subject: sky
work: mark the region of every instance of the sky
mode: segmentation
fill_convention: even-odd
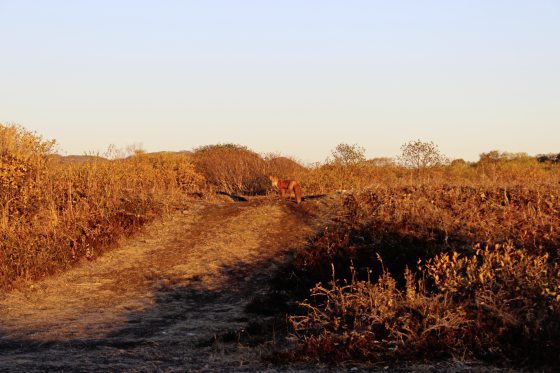
[[[401,145],[412,140],[432,141],[449,157],[476,161],[480,153],[495,150],[536,154],[560,151],[560,1],[556,0],[390,0],[286,0],[112,1],[99,0],[0,0],[0,123],[20,125],[58,143],[58,151],[63,154],[103,153],[111,143],[121,148],[131,145],[142,146],[146,151],[189,150],[202,145],[225,143],[242,144],[260,153],[281,153],[306,163],[325,160],[339,143],[356,144],[365,148],[367,158],[399,156]]]

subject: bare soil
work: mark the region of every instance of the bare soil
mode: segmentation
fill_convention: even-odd
[[[261,356],[269,352],[277,328],[285,328],[266,307],[274,308],[274,304],[261,303],[264,312],[254,311],[255,299],[267,292],[269,282],[290,259],[292,250],[305,244],[307,238],[327,223],[333,204],[333,198],[311,198],[300,204],[262,197],[243,202],[191,200],[163,219],[147,226],[138,234],[121,242],[118,248],[93,261],[83,263],[69,271],[0,296],[0,372],[69,371],[131,371],[208,371],[275,370]]]

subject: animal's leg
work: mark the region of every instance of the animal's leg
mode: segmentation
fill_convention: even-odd
[[[294,190],[294,183],[293,181],[289,183],[288,188],[290,199],[290,200],[295,197]]]
[[[297,204],[301,203],[301,189],[299,184],[295,184],[295,188],[296,200]]]

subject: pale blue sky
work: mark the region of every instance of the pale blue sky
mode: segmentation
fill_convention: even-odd
[[[0,0],[0,122],[16,123],[58,141],[61,152],[72,154],[105,150],[110,143],[121,147],[140,142],[147,151],[190,149],[200,145],[230,142],[246,145],[259,152],[281,152],[307,162],[324,160],[336,145],[343,142],[365,146],[368,157],[397,156],[403,143],[417,138],[434,141],[447,156],[476,160],[481,152],[495,149],[533,154],[560,151],[560,0],[457,0],[363,1],[351,0],[245,1],[241,0],[159,1],[52,1]]]

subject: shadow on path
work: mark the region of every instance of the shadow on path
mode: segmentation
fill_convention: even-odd
[[[223,287],[217,290],[206,289],[194,279],[187,285],[181,285],[179,279],[175,285],[172,278],[167,281],[172,284],[154,290],[154,304],[140,311],[132,311],[126,314],[126,322],[119,328],[105,337],[96,339],[71,339],[63,341],[39,341],[8,338],[0,329],[0,372],[24,371],[28,372],[57,370],[68,371],[97,371],[101,370],[122,371],[165,371],[178,369],[189,370],[205,369],[220,370],[229,368],[237,370],[249,370],[262,369],[266,367],[259,357],[272,342],[273,330],[282,333],[285,329],[283,316],[286,309],[285,298],[278,296],[273,309],[268,303],[259,308],[257,298],[268,295],[270,280],[285,263],[285,258],[271,257],[251,264],[237,263],[219,268],[219,272],[224,278]]]

